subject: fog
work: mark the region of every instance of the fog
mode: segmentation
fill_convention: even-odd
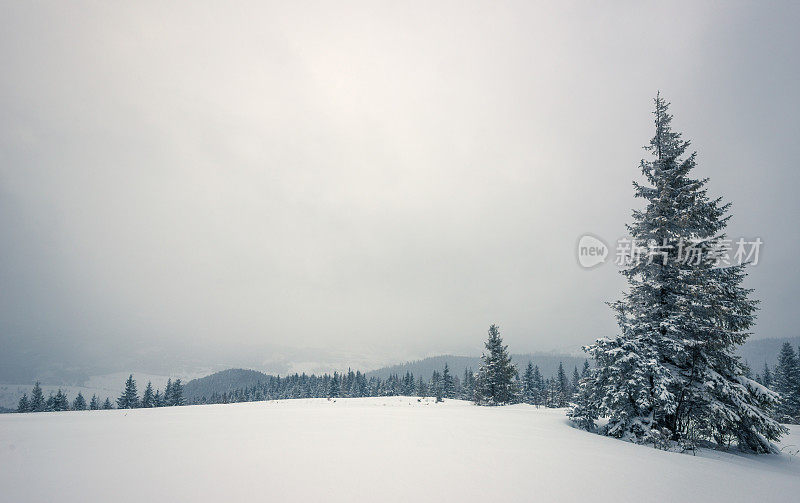
[[[797,336],[799,184],[799,6],[793,2],[666,5],[510,2],[302,2],[101,4],[5,2],[0,22],[0,364],[5,370],[105,364],[110,371],[149,365],[292,363],[330,361],[364,368],[434,354],[479,354],[488,324],[497,322],[512,351],[572,351],[617,329],[606,302],[618,298],[625,285],[614,263],[586,271],[577,264],[577,239],[587,232],[611,242],[624,235],[635,201],[631,184],[652,133],[652,100],[658,90],[672,103],[673,123],[698,150],[697,176],[710,178],[710,192],[734,203],[729,236],[763,239],[760,261],[747,280],[762,304],[753,338]]]

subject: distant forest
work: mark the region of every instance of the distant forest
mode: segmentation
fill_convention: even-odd
[[[36,412],[125,408],[140,408],[304,398],[339,398],[385,396],[412,396],[474,400],[476,369],[481,365],[481,357],[437,356],[367,372],[355,371],[314,374],[269,375],[255,370],[229,369],[183,383],[178,379],[168,382],[164,390],[154,389],[149,381],[140,397],[133,375],[126,380],[124,392],[114,401],[107,398],[101,402],[97,396],[85,397],[79,393],[73,400],[60,390],[45,397],[38,383],[20,399],[16,412]],[[579,381],[589,367],[587,359],[566,355],[537,353],[510,355],[517,370],[515,377],[516,401],[544,407],[566,407],[576,394]],[[751,374],[757,381],[774,388],[778,354],[785,339],[765,339],[753,341],[747,345],[741,358],[776,362],[752,368]]]

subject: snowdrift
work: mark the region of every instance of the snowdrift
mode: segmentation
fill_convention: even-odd
[[[152,502],[283,501],[397,501],[412,502],[435,501],[583,501],[603,502],[648,501],[795,501],[800,491],[800,458],[791,455],[753,456],[733,452],[701,451],[697,456],[665,452],[591,434],[571,427],[560,409],[538,409],[525,405],[489,408],[451,399],[439,404],[410,397],[339,399],[311,399],[150,409],[0,415],[0,501],[19,502],[148,501]],[[784,439],[787,452],[800,444],[800,428]]]

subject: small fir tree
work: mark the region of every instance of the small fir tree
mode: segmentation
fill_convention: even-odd
[[[30,412],[41,412],[46,410],[46,403],[40,383],[37,381],[35,384],[31,394],[30,405]]]
[[[148,381],[146,388],[142,396],[141,407],[146,408],[150,408],[155,406],[155,398],[153,390],[152,383]]]
[[[778,356],[778,361],[773,376],[774,390],[780,394],[781,398],[780,402],[776,410],[776,414],[779,421],[786,423],[795,424],[800,420],[800,366],[792,345],[788,342],[784,342]]]
[[[124,390],[120,397],[117,400],[117,408],[122,409],[128,409],[137,408],[139,405],[139,399],[135,381],[132,375],[132,373],[126,381]]]
[[[22,397],[20,399],[18,403],[17,411],[18,413],[22,413],[29,412],[30,410],[30,403],[28,399],[27,393],[24,393]]]
[[[486,350],[482,356],[482,362],[476,379],[475,392],[475,403],[479,405],[506,405],[514,402],[517,396],[517,391],[514,380],[517,373],[516,369],[511,362],[511,358],[500,336],[499,328],[494,324],[489,327],[488,333],[489,337],[485,345]]]
[[[453,377],[450,373],[449,368],[446,362],[441,376],[441,394],[443,398],[454,398],[455,394],[455,382]]]
[[[73,410],[80,410],[78,411],[86,410],[87,406],[85,399],[80,391],[73,402],[72,407]]]

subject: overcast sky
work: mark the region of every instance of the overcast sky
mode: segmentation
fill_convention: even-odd
[[[270,347],[340,349],[369,361],[401,360],[438,353],[479,354],[488,324],[498,323],[512,351],[571,350],[616,330],[606,301],[617,299],[625,284],[612,263],[590,271],[579,268],[574,251],[578,237],[587,231],[611,242],[624,234],[635,201],[631,185],[652,132],[652,98],[659,89],[672,104],[675,125],[699,152],[697,176],[710,176],[710,192],[734,203],[730,236],[762,237],[761,261],[747,280],[763,303],[754,337],[798,336],[798,300],[800,112],[800,10],[796,2],[690,2],[683,5],[597,2],[366,2],[189,3],[168,7],[162,4],[1,2],[0,33],[0,352],[7,354],[109,353],[128,349],[271,358]]]

